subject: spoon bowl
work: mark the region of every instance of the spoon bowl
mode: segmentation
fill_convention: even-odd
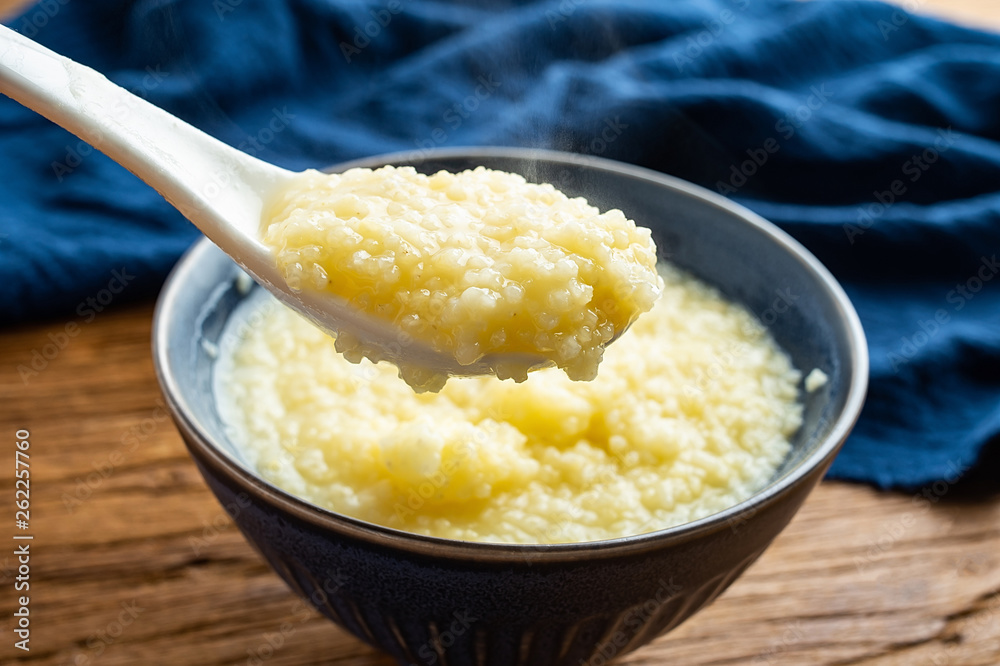
[[[479,147],[373,157],[347,166],[414,165],[420,172],[457,171],[479,164],[552,183],[601,207],[622,206],[653,231],[658,246],[672,248],[671,261],[752,312],[764,315],[773,305],[776,290],[791,290],[799,299],[778,317],[765,319],[769,331],[799,369],[820,368],[830,377],[827,384],[803,396],[803,426],[791,441],[792,450],[768,484],[747,500],[700,520],[639,535],[601,541],[535,545],[464,542],[403,532],[323,509],[282,490],[259,475],[242,438],[222,420],[214,378],[216,354],[227,334],[255,324],[253,319],[241,319],[241,303],[252,295],[234,285],[234,267],[208,242],[199,243],[177,267],[163,289],[154,319],[154,361],[166,404],[205,480],[243,533],[294,591],[347,631],[389,653],[400,663],[438,663],[456,666],[574,666],[606,663],[612,653],[618,657],[675,628],[725,590],[783,529],[826,470],[860,412],[869,373],[864,331],[845,293],[822,265],[794,240],[753,213],[709,191],[658,173],[598,158],[535,150]],[[449,631],[458,616],[469,620],[462,633]],[[648,354],[670,354],[669,348],[652,345]]]
[[[224,143],[115,84],[96,71],[56,53],[6,27],[0,25],[0,91],[93,145],[155,189],[254,279],[282,301],[329,333],[349,332],[377,351],[380,360],[412,365],[446,375],[490,374],[498,356],[490,354],[469,365],[460,365],[454,357],[423,342],[402,335],[393,325],[354,308],[333,294],[292,290],[279,272],[270,250],[260,241],[259,230],[265,203],[300,174],[259,160]],[[538,368],[546,362],[540,355],[504,355],[503,359]]]

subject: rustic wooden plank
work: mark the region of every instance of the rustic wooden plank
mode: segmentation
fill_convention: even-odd
[[[392,663],[302,606],[245,542],[206,489],[171,424],[162,422],[144,434],[145,440],[109,468],[109,453],[121,445],[122,434],[151,416],[159,398],[149,358],[149,306],[105,312],[26,386],[10,371],[60,323],[0,333],[0,367],[6,370],[0,390],[0,433],[27,426],[32,431],[33,511],[32,609],[36,619],[32,653],[18,663],[185,664],[251,663],[274,650],[267,664],[387,664]],[[937,503],[846,484],[824,483],[773,547],[718,601],[672,634],[621,660],[627,664],[744,664],[856,664],[932,663],[939,658],[954,664],[995,664],[1000,633],[1000,501],[959,502],[945,486]],[[143,611],[114,638],[127,607],[134,602]],[[0,584],[10,590],[12,560],[0,558]],[[0,661],[20,657],[7,639],[0,647]],[[9,639],[9,597],[5,591],[3,612]],[[13,511],[8,493],[0,501],[4,516]],[[206,537],[209,545],[195,549],[192,540]]]
[[[901,519],[913,506],[912,497],[882,494],[852,485],[827,483],[822,485],[772,548],[722,599],[678,630],[625,663],[654,663],[669,656],[679,663],[866,664],[896,663],[884,660],[895,655],[933,655],[949,649],[949,664],[998,663],[995,637],[1000,625],[1000,502],[973,504],[950,502],[914,516],[912,524],[900,531]],[[898,663],[935,663],[915,657]]]

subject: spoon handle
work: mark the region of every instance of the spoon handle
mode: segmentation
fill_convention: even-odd
[[[0,91],[90,143],[146,182],[226,251],[233,249],[234,235],[241,237],[235,243],[242,246],[256,238],[263,198],[293,173],[252,157],[229,146],[115,84],[96,71],[53,52],[6,27],[0,26]]]

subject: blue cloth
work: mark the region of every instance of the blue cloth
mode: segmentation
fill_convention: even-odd
[[[1000,431],[1000,37],[908,14],[888,4],[855,1],[729,0],[660,3],[608,0],[452,4],[438,0],[216,0],[196,3],[147,0],[47,0],[7,23],[224,140],[279,165],[299,169],[382,152],[446,145],[531,145],[596,154],[671,173],[730,195],[791,232],[831,268],[853,298],[869,336],[872,364],[870,402],[830,474],[883,487],[914,488],[936,481],[950,483],[970,467],[999,487],[995,456],[988,464],[984,448],[996,451]],[[55,317],[86,322],[91,298],[123,271],[129,283],[120,299],[150,295],[198,232],[149,188],[79,140],[7,99],[0,99],[0,312],[8,323]]]

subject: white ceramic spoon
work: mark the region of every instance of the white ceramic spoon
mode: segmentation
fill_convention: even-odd
[[[251,157],[225,144],[109,81],[101,74],[54,52],[0,25],[0,91],[90,143],[150,185],[266,289],[328,331],[346,330],[383,351],[386,361],[407,363],[453,375],[488,374],[497,357],[485,357],[473,365],[460,366],[454,358],[416,340],[400,345],[399,331],[391,325],[354,309],[336,296],[310,291],[293,292],[278,271],[270,250],[258,239],[264,201],[298,174]],[[531,365],[541,363],[541,358],[512,354],[506,359]]]

